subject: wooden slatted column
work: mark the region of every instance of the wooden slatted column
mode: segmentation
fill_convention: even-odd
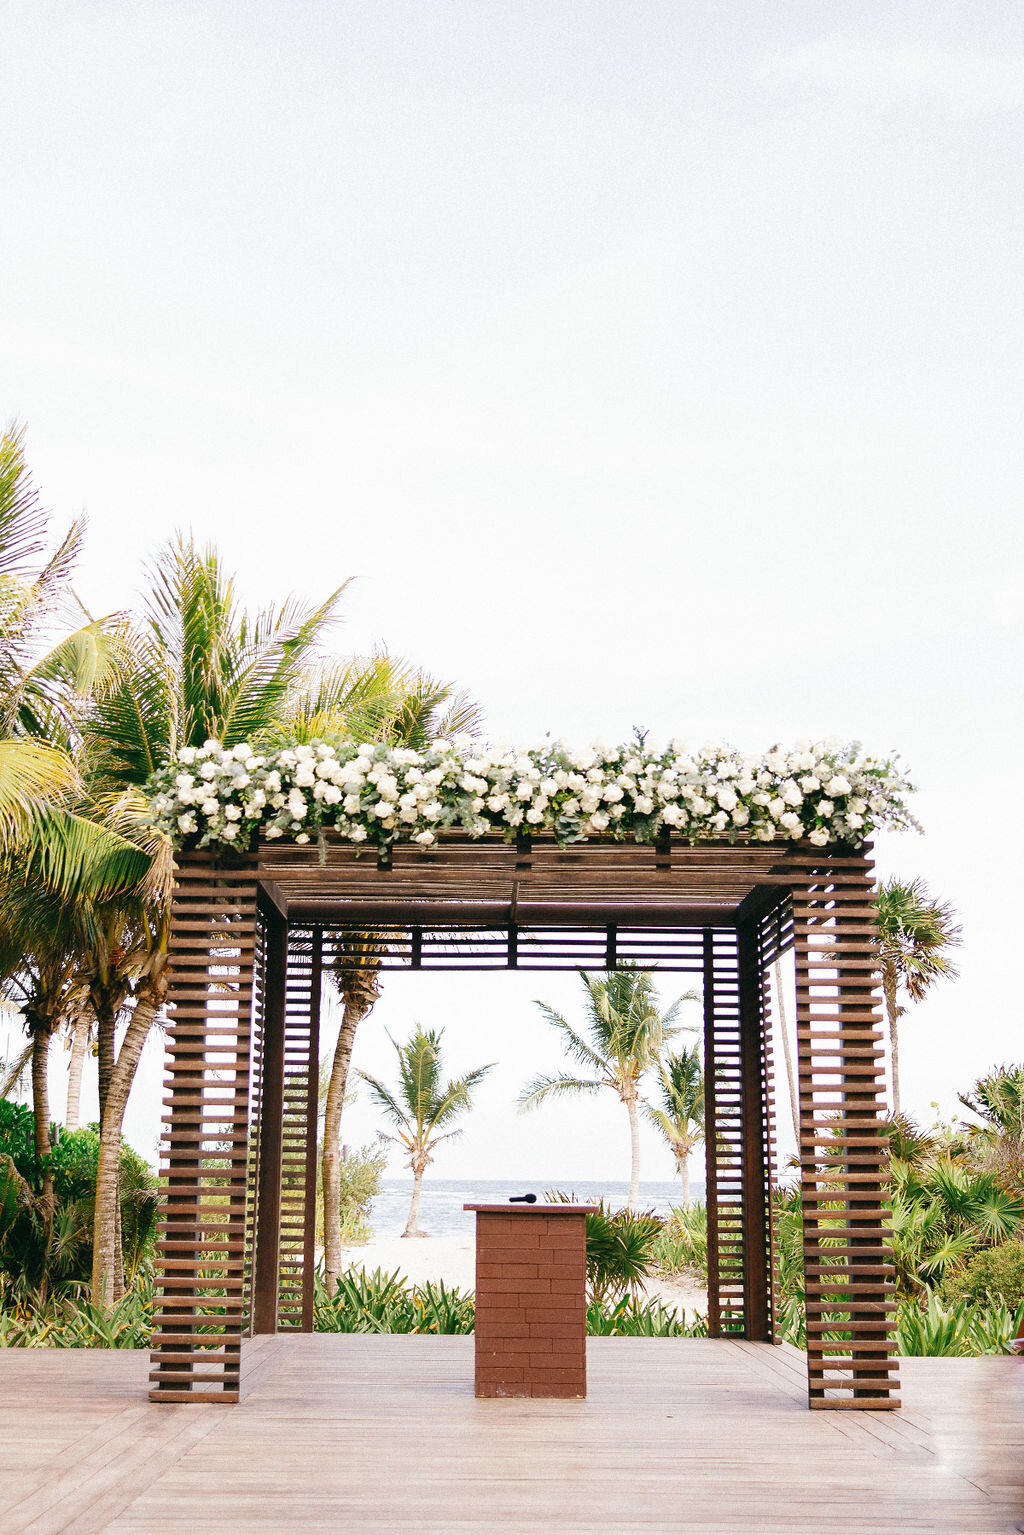
[[[181,854],[171,918],[168,1068],[162,1170],[167,1188],[158,1229],[151,1400],[237,1402],[244,1309],[252,998],[257,916],[255,858],[217,861],[207,853]]]
[[[284,1036],[280,1247],[278,1281],[278,1330],[313,1331],[313,1279],[315,1263],[316,1168],[319,1067],[319,1021],[322,979],[322,930],[293,929],[289,932],[284,1007]]]
[[[263,1091],[264,1034],[267,968],[267,913],[258,906],[257,915],[253,984],[253,1011],[250,1070],[250,1101],[248,1157],[248,1190],[245,1256],[245,1300],[244,1313],[248,1335],[254,1332],[254,1289],[257,1239],[258,1185],[260,1158],[260,1132]]]
[[[283,1112],[285,1061],[285,995],[288,948],[287,924],[276,908],[265,913],[265,967],[263,979],[263,1012],[259,1066],[259,1111],[256,1131],[257,1149],[252,1330],[255,1334],[276,1333],[278,1325],[279,1260],[281,1215]]]
[[[793,886],[796,966],[801,1155],[806,1279],[809,1393],[811,1408],[898,1408],[898,1368],[891,1336],[894,1293],[887,1213],[883,1199],[885,1087],[872,865],[865,851],[816,861],[804,856],[801,883]]]
[[[764,953],[763,923],[751,918],[740,923],[738,933],[741,1066],[743,1251],[744,1255],[744,1336],[750,1340],[774,1342],[774,1277],[771,1196],[774,1179],[774,1133],[770,1009]]]
[[[703,936],[704,961],[703,968],[705,1057],[705,1132],[708,1238],[709,1332],[712,1337],[745,1335],[744,1287],[743,1136],[739,959],[736,930],[706,929]]]

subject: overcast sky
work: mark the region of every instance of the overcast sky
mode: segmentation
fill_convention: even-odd
[[[923,876],[963,914],[962,979],[916,1009],[905,1025],[905,1097],[924,1118],[997,1062],[1024,1059],[1014,984],[1021,592],[1021,129],[1024,118],[1024,9],[1018,3],[688,3],[684,0],[234,1],[227,3],[9,0],[0,13],[3,216],[0,220],[0,415],[28,423],[28,453],[58,527],[85,508],[91,521],[80,592],[97,613],[127,603],[146,559],[178,527],[217,542],[253,602],[322,593],[353,576],[339,648],[362,651],[379,641],[472,690],[495,738],[618,738],[633,727],[750,747],[835,732],[902,755],[914,771],[925,835],[881,842],[881,871]],[[437,1163],[440,1174],[624,1177],[628,1145],[621,1108],[517,1118],[508,1106],[525,1077],[560,1063],[530,997],[572,1001],[572,978],[491,978],[487,983],[395,981],[359,1049],[364,1066],[386,1068],[384,1029],[447,1020],[454,1068],[500,1059],[465,1138]],[[155,1056],[130,1114],[139,1146],[153,1143]],[[645,1171],[667,1178],[671,1160],[651,1142]]]

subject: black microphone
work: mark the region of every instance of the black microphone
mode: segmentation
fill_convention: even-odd
[[[523,1203],[532,1204],[537,1202],[537,1195],[531,1192],[517,1196],[510,1196],[508,1203]]]

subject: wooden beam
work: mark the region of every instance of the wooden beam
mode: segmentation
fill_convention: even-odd
[[[278,1262],[280,1231],[284,1065],[284,1011],[287,958],[287,925],[275,911],[267,920],[263,1034],[262,1091],[260,1118],[259,1162],[257,1175],[254,1272],[253,1281],[253,1334],[277,1332]]]

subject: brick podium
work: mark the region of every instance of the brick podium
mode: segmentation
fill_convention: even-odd
[[[585,1217],[596,1205],[518,1204],[466,1204],[464,1209],[476,1212],[475,1392],[477,1397],[578,1398],[586,1397],[586,1262]]]

